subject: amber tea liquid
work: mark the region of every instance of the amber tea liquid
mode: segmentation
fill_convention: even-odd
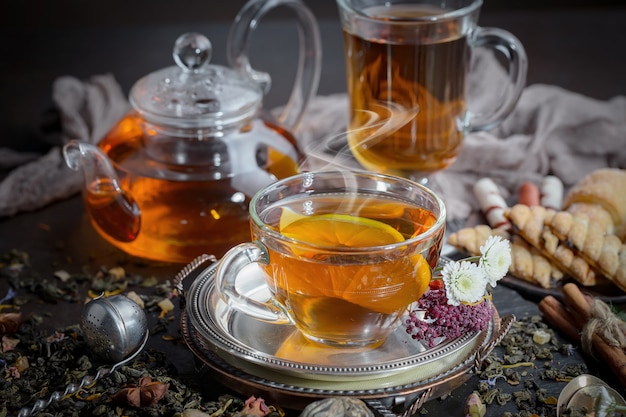
[[[330,194],[293,198],[268,209],[261,214],[261,220],[282,233],[313,245],[320,242],[335,239],[339,250],[335,253],[327,247],[317,249],[313,246],[285,245],[264,241],[269,251],[269,264],[265,266],[269,285],[277,301],[289,309],[288,314],[307,337],[326,343],[335,340],[345,340],[347,344],[359,344],[359,340],[384,340],[389,328],[397,324],[398,312],[404,310],[424,293],[431,278],[431,269],[437,262],[442,234],[435,236],[421,248],[409,245],[398,247],[394,252],[374,247],[349,254],[340,250],[352,247],[349,242],[358,241],[359,246],[365,245],[370,238],[375,245],[381,233],[388,233],[389,227],[403,239],[418,235],[436,223],[436,216],[429,211],[403,201],[371,195],[358,195],[351,199]],[[293,217],[303,216],[303,227],[294,222],[286,226],[280,226],[286,210]],[[308,220],[320,220],[307,228]],[[348,225],[351,230],[341,230]],[[354,218],[354,223],[345,221]],[[354,236],[357,229],[359,236]]]
[[[365,11],[372,19],[357,20],[351,31],[344,30],[347,67],[348,90],[351,103],[348,141],[353,155],[364,167],[376,171],[417,178],[416,172],[426,175],[450,165],[459,153],[464,134],[463,125],[466,115],[466,77],[469,65],[469,46],[460,21],[441,21],[434,30],[432,25],[420,29],[414,24],[390,23],[395,19],[424,17],[443,13],[440,9],[433,10],[423,5],[394,5],[387,7],[373,7]]]

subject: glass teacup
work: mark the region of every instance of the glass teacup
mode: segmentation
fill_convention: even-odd
[[[310,340],[332,346],[379,346],[397,326],[409,308],[426,290],[431,279],[431,271],[438,261],[445,229],[445,206],[438,196],[426,187],[410,180],[377,173],[324,171],[300,174],[277,182],[264,188],[254,196],[249,206],[252,241],[235,246],[221,260],[216,271],[216,288],[228,305],[243,313],[266,321],[293,324]],[[263,272],[271,297],[269,301],[259,301],[241,292],[240,271],[255,262]]]

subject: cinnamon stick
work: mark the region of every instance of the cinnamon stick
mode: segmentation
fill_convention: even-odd
[[[565,305],[552,296],[546,296],[539,304],[539,309],[544,315],[547,321],[565,336],[572,340],[580,342],[580,333],[585,325],[591,314],[591,301],[581,291],[575,284],[566,284],[563,288]],[[607,364],[624,388],[626,386],[626,355],[621,347],[613,346],[609,345],[600,335],[594,333],[591,338],[591,345],[592,352],[586,352],[602,363]],[[574,309],[577,314],[572,314]],[[569,311],[566,307],[566,305],[570,307]]]
[[[579,344],[580,342],[580,329],[574,325],[575,321],[571,314],[568,312],[563,304],[553,296],[549,295],[541,300],[538,305],[539,309],[545,317],[547,322],[562,334],[570,340]]]
[[[573,283],[568,283],[563,286],[564,303],[579,316],[579,327],[582,328],[590,318],[592,313],[592,302],[585,296],[577,285]]]
[[[618,378],[622,386],[626,388],[626,356],[620,347],[612,346],[608,345],[602,337],[594,333],[592,339],[593,352],[599,361],[609,366],[614,375]]]

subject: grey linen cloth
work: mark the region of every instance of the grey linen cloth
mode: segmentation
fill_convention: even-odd
[[[440,194],[447,207],[449,220],[464,219],[480,209],[471,188],[481,177],[491,177],[500,188],[504,198],[514,195],[523,181],[538,182],[547,174],[557,175],[568,187],[592,170],[603,167],[626,168],[626,97],[618,96],[608,101],[600,101],[550,85],[532,85],[526,87],[516,108],[501,126],[491,131],[470,134],[466,139],[458,159],[451,167],[432,176],[428,183]],[[19,154],[0,147],[0,167],[16,166],[0,184],[0,217],[38,209],[79,192],[82,186],[82,175],[66,168],[61,152],[62,145],[72,138],[95,143],[129,110],[129,103],[112,75],[100,75],[84,81],[71,77],[60,77],[53,85],[53,98],[62,116],[62,140],[45,155]],[[347,123],[348,100],[345,94],[314,97],[295,135],[310,158],[304,164],[305,169],[347,168],[360,169],[349,154],[335,153],[341,147]],[[489,91],[485,84],[504,77],[501,68],[494,59],[479,55],[473,64],[478,76],[470,81],[470,93],[476,97],[475,104],[484,99],[476,92]]]
[[[473,134],[468,137],[456,162],[447,170],[435,174],[432,179],[433,186],[441,190],[442,196],[453,217],[466,217],[473,211],[478,210],[478,203],[473,195],[472,186],[481,177],[490,177],[498,184],[505,199],[516,194],[520,185],[526,180],[539,184],[543,176],[551,174],[561,179],[567,189],[589,172],[603,167],[626,168],[626,97],[616,97],[607,101],[599,101],[552,86],[544,85],[534,85],[525,89],[516,109],[500,127],[493,131]]]
[[[83,182],[81,174],[69,169],[64,162],[61,150],[63,144],[72,139],[77,139],[96,144],[116,122],[120,120],[130,107],[120,87],[111,74],[94,76],[83,82],[71,76],[60,77],[54,83],[52,89],[53,100],[59,110],[62,125],[61,142],[52,147],[46,155],[20,154],[5,148],[0,148],[0,167],[9,168],[15,166],[0,184],[0,217],[14,215],[20,212],[37,210],[55,201],[69,197],[75,194],[81,189]]]
[[[473,184],[482,177],[490,177],[498,186],[505,200],[516,195],[522,183],[528,181],[539,185],[543,177],[549,174],[559,177],[567,189],[591,171],[605,167],[626,168],[626,97],[619,96],[607,101],[596,100],[554,86],[544,85],[532,85],[525,89],[515,110],[500,126],[492,131],[473,133],[467,136],[456,162],[446,170],[433,174],[429,179],[429,186],[437,192],[446,204],[449,220],[463,220],[481,210],[473,193]],[[315,167],[342,167],[359,170],[357,163],[349,156],[337,157],[335,142],[343,145],[341,129],[345,129],[348,117],[344,114],[348,104],[346,94],[317,98],[300,127],[300,140],[305,143],[305,150],[311,157],[310,166]]]

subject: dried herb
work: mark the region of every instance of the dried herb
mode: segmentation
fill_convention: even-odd
[[[80,272],[66,271],[58,272],[49,278],[41,277],[29,264],[29,256],[19,250],[0,255],[0,279],[10,284],[12,293],[3,298],[3,306],[14,311],[0,314],[0,328],[5,336],[0,354],[0,416],[16,415],[23,407],[31,408],[37,399],[47,400],[56,391],[63,393],[69,384],[78,384],[86,377],[93,377],[101,366],[109,368],[112,364],[104,363],[90,352],[77,323],[62,328],[52,329],[40,314],[32,313],[24,317],[18,310],[28,303],[43,304],[71,303],[81,305],[90,294],[129,292],[135,290],[151,319],[158,324],[151,330],[168,331],[168,325],[177,321],[167,301],[174,293],[169,282],[158,283],[153,277],[144,279],[141,275],[130,273],[119,266],[111,268],[100,267],[93,274],[85,267]],[[222,417],[234,417],[262,410],[258,399],[245,401],[228,393],[211,400],[204,398],[200,388],[180,378],[165,353],[147,347],[133,361],[91,384],[87,384],[75,393],[53,402],[37,416],[72,417],[86,415],[109,417],[179,416],[190,410]],[[281,409],[263,404],[266,416],[275,417],[284,415]],[[35,311],[47,311],[46,307]]]
[[[554,361],[554,355],[572,356],[574,347],[569,344],[561,344],[554,332],[543,320],[542,316],[529,316],[517,320],[500,343],[484,361],[479,373],[480,381],[476,389],[483,403],[489,406],[506,406],[513,403],[519,412],[502,412],[502,416],[511,417],[541,416],[555,417],[557,398],[544,388],[545,382],[540,385],[537,380],[545,381],[549,380],[559,384],[558,392],[564,387],[566,382],[587,371],[586,365],[582,364],[561,367],[559,363]]]

